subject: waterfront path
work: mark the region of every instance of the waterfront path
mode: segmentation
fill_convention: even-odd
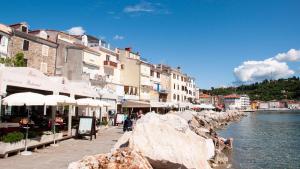
[[[80,160],[83,156],[96,154],[103,153],[108,153],[118,139],[123,133],[121,127],[111,127],[113,128],[103,129],[97,134],[97,139],[92,141],[86,140],[79,140],[71,139],[60,142],[58,147],[52,147],[50,146],[43,149],[39,149],[30,156],[25,156],[17,155],[9,157],[5,159],[0,159],[0,169],[66,169],[69,163],[75,161]]]

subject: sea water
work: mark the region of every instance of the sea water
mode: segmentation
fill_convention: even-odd
[[[231,124],[224,129],[217,132],[223,137],[234,137],[234,147],[230,157],[232,164],[232,168],[239,169],[300,169],[300,112],[253,112],[255,113],[250,113],[239,122]]]

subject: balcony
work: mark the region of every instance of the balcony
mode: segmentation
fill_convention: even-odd
[[[104,61],[104,66],[110,66],[116,68],[117,68],[118,64],[116,62],[110,61]]]
[[[135,95],[131,95],[125,94],[124,97],[124,99],[129,100],[139,100],[139,96]]]

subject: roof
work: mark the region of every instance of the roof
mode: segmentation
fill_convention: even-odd
[[[240,97],[240,95],[234,94],[229,94],[231,95],[227,95],[223,98],[228,99],[239,99]]]
[[[200,93],[199,98],[210,98],[211,96],[207,94],[201,94]]]
[[[12,33],[12,29],[9,27],[3,24],[0,24],[0,31],[5,32],[3,33],[11,34]]]

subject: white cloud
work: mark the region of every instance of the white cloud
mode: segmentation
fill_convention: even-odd
[[[279,62],[279,61],[272,58],[261,61],[247,61],[243,63],[243,64],[234,69],[234,73],[236,77],[239,81],[246,82],[253,82],[260,81],[266,79],[276,79],[289,77],[295,73],[293,70],[289,69],[288,65],[284,62]]]
[[[153,5],[151,4],[153,3],[147,2],[140,2],[140,3],[133,5],[126,6],[123,11],[126,13],[131,13],[146,12],[151,13],[149,12],[154,12],[155,9]]]
[[[112,38],[115,40],[122,40],[126,37],[120,35],[116,35]]]
[[[281,53],[277,54],[274,58],[279,61],[288,61],[293,62],[300,61],[300,50],[290,49],[289,51],[285,53]]]
[[[75,27],[73,27],[67,30],[68,33],[72,35],[83,35],[85,33],[85,29],[84,31],[83,27],[79,26]]]

